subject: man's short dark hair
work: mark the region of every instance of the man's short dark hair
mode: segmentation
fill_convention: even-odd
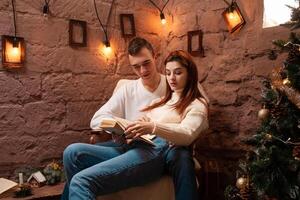
[[[154,51],[152,45],[145,39],[140,37],[136,37],[130,41],[128,47],[128,51],[129,55],[133,56],[137,54],[141,51],[141,49],[145,47],[146,48],[153,54],[151,55],[154,55]]]

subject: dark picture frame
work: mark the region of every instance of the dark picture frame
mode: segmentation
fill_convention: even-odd
[[[190,31],[187,33],[188,37],[188,52],[193,56],[199,56],[204,57],[204,50],[202,45],[203,39],[203,34],[202,30],[193,30],[195,31]],[[193,43],[192,41],[193,37],[198,37],[198,42],[197,46],[198,44],[197,50],[193,50]]]
[[[70,19],[69,22],[69,45],[72,47],[86,47],[87,45],[87,32],[86,28],[87,26],[85,21]],[[80,41],[76,41],[74,37],[74,34],[78,34],[81,35]],[[76,33],[76,31],[75,26],[79,26],[81,30],[81,33]]]
[[[124,36],[124,38],[128,38],[135,37],[136,36],[136,32],[134,19],[134,15],[132,14],[120,14],[120,26],[123,38]],[[130,29],[128,30],[125,26],[125,20],[129,20],[130,25]]]

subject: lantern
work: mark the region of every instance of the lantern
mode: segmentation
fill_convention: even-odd
[[[246,24],[244,23],[246,23],[242,14],[236,2],[232,2],[229,6],[222,14],[224,18],[228,28],[229,32],[232,33],[241,28]]]
[[[2,62],[3,66],[8,67],[20,67],[24,64],[25,58],[25,47],[24,38],[12,36],[2,35]]]

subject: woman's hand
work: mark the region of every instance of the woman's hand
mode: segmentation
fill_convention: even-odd
[[[139,121],[145,122],[149,122],[152,120],[150,118],[145,115],[136,120]]]
[[[135,121],[126,127],[125,131],[126,139],[134,139],[142,135],[148,134],[152,133],[152,132],[154,128],[154,123],[149,121]]]

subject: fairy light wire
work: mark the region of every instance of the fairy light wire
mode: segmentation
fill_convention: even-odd
[[[169,0],[165,3],[162,9],[160,9],[160,7],[155,4],[156,3],[151,0],[148,1],[153,4],[160,12],[161,13],[163,13],[163,11],[167,5],[169,1]]]
[[[107,29],[109,20],[111,15],[113,5],[115,0],[112,1],[108,16],[107,20],[105,25],[104,26],[99,16],[95,0],[92,2],[94,2],[94,6],[97,18],[103,31],[105,35],[105,41],[106,39],[105,43],[108,43],[109,39],[108,41],[108,33]]]

